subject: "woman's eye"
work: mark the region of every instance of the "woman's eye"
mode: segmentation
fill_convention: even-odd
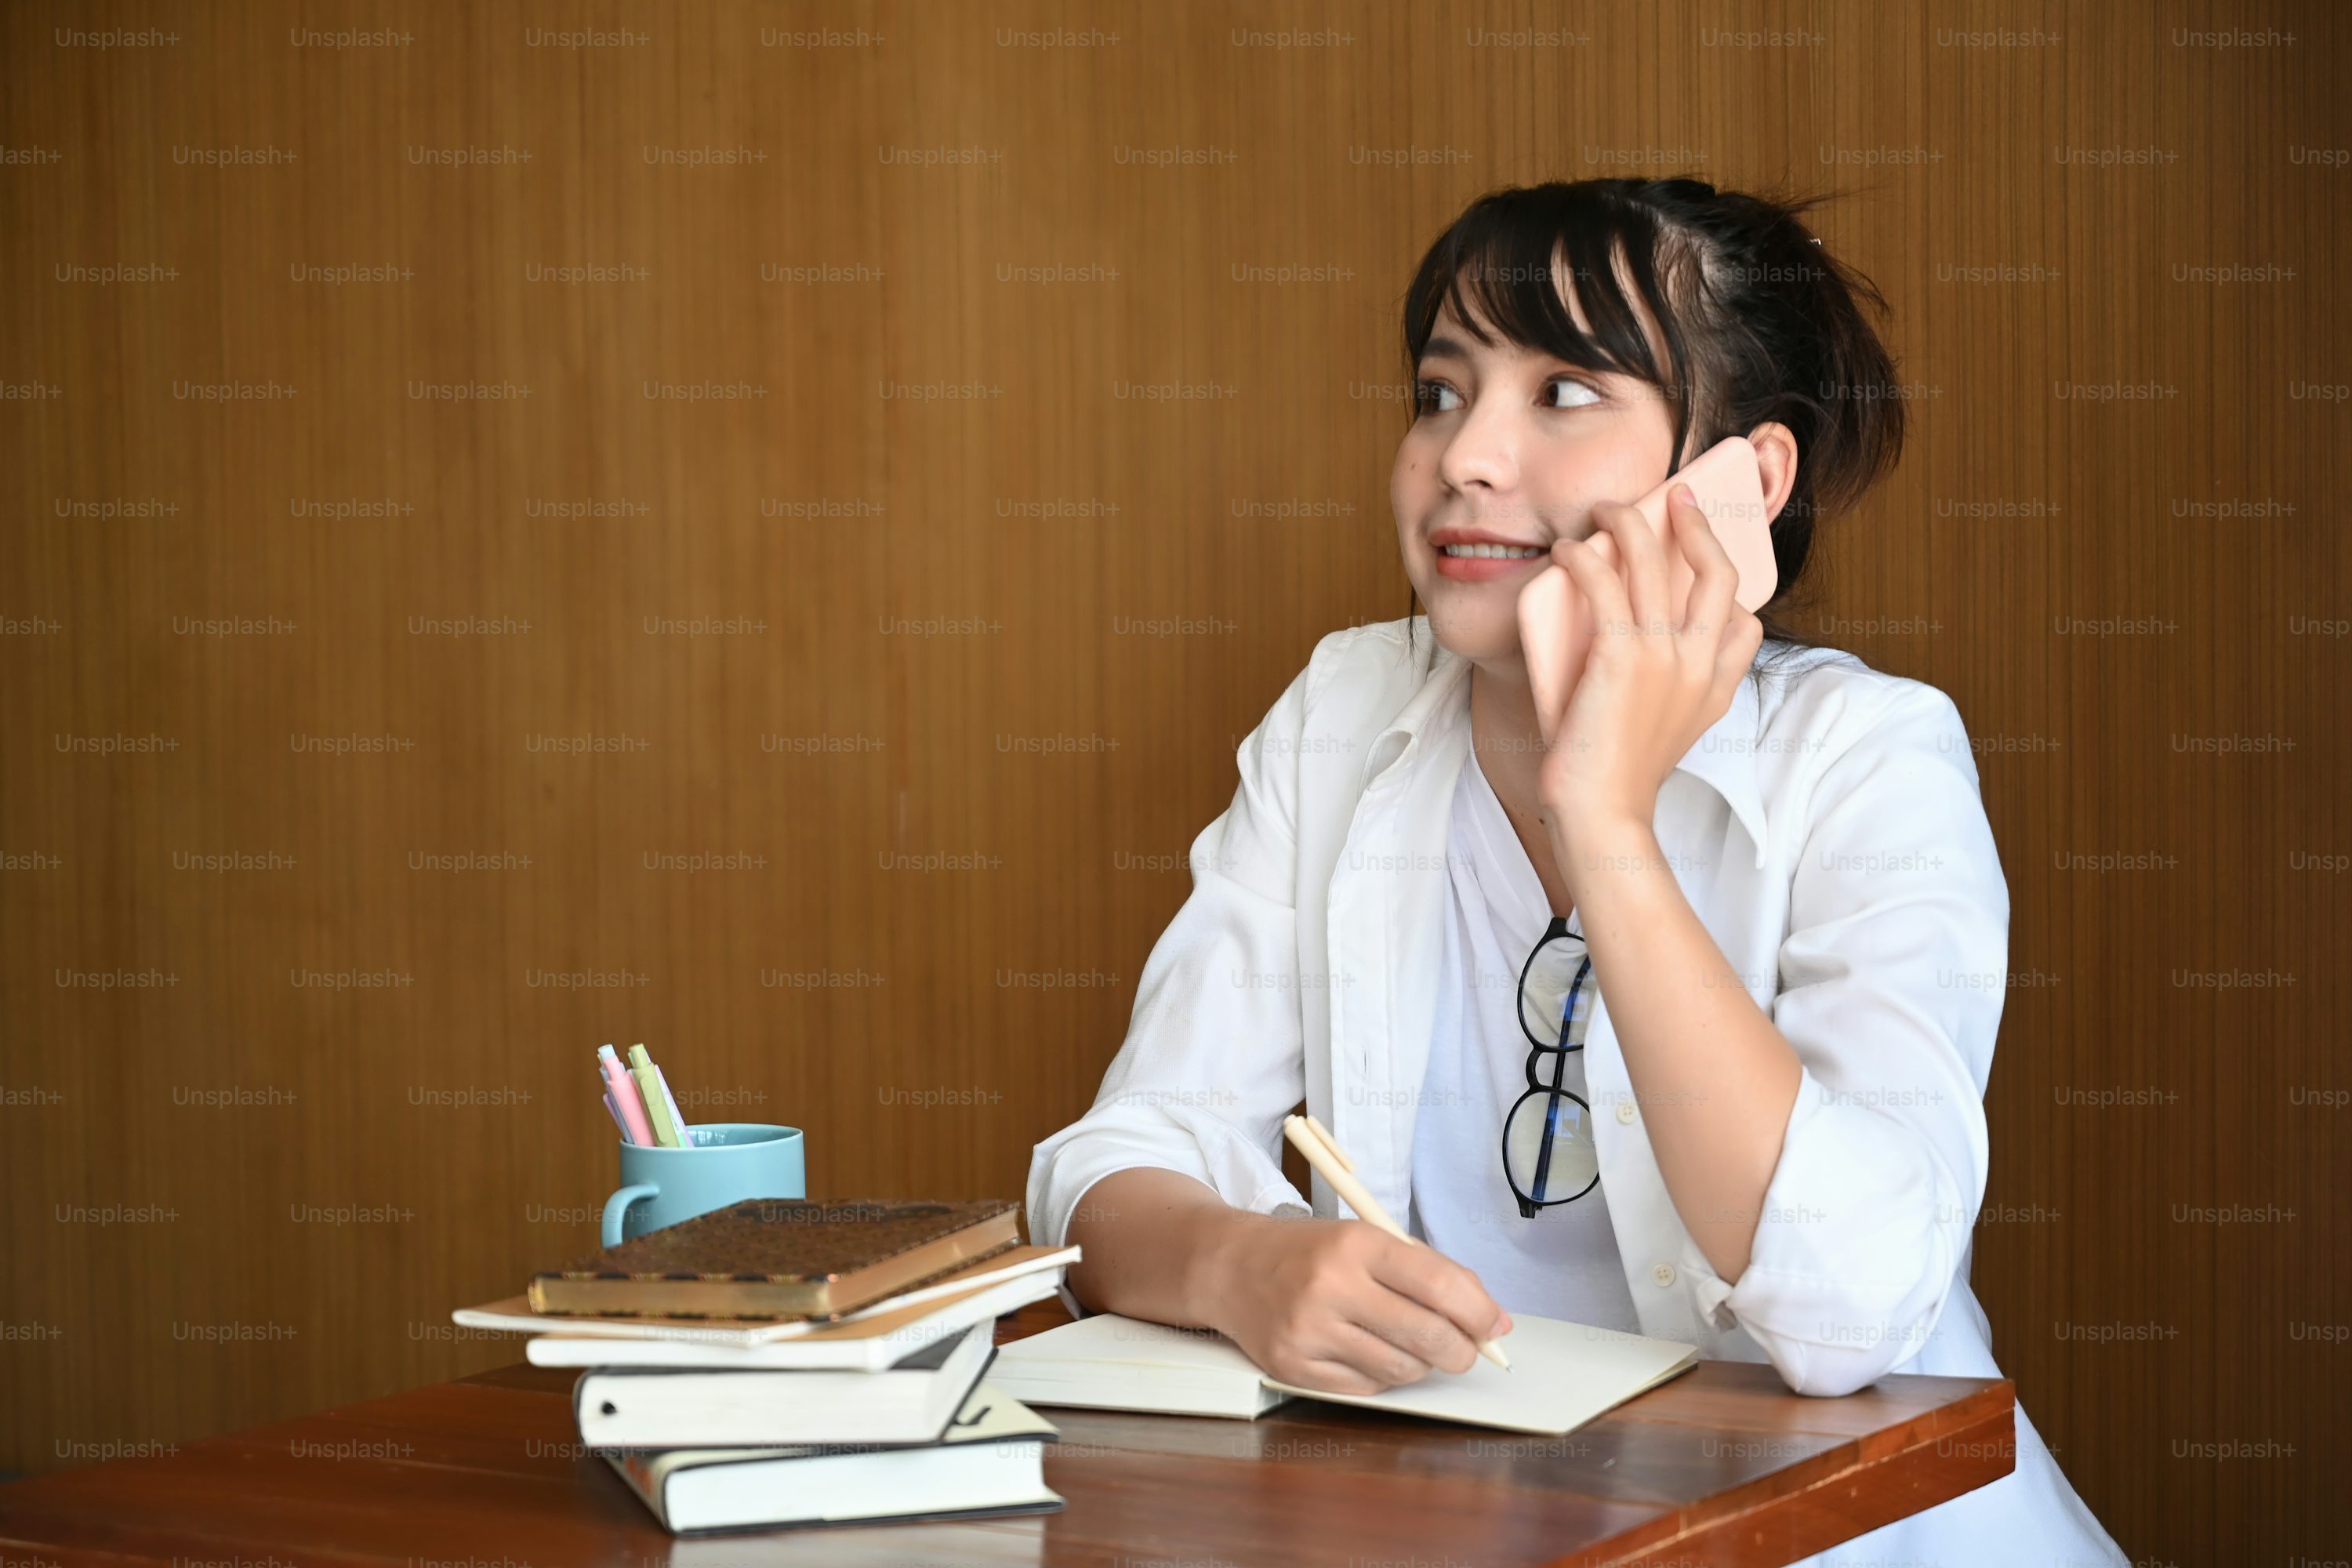
[[[1588,405],[1601,401],[1600,395],[1591,386],[1580,381],[1567,377],[1553,377],[1546,384],[1547,407],[1566,408]],[[1553,394],[1559,395],[1555,401]]]
[[[1426,414],[1450,411],[1460,406],[1459,395],[1451,387],[1441,382],[1423,380],[1415,382],[1415,406],[1418,414]],[[1451,404],[1443,400],[1452,398]]]

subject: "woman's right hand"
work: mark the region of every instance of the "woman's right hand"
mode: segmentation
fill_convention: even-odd
[[[1476,1342],[1508,1332],[1511,1321],[1471,1270],[1423,1245],[1402,1239],[1361,1220],[1295,1219],[1234,1213],[1219,1225],[1200,1302],[1201,1316],[1242,1348],[1263,1371],[1278,1381],[1336,1393],[1368,1394],[1419,1380],[1434,1367],[1454,1373],[1468,1370],[1476,1356]]]

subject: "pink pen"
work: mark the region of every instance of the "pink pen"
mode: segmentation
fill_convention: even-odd
[[[599,1047],[599,1066],[619,1115],[624,1133],[628,1142],[638,1146],[655,1146],[657,1142],[654,1134],[642,1100],[633,1080],[610,1044]]]

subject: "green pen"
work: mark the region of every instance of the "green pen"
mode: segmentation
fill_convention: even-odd
[[[673,1105],[661,1075],[643,1043],[633,1045],[629,1052],[630,1072],[644,1101],[648,1118],[660,1147],[688,1148],[683,1128],[673,1114]]]

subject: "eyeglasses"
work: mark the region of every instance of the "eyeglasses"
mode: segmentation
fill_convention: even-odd
[[[1529,1087],[1510,1108],[1503,1131],[1502,1151],[1506,1173],[1524,1218],[1534,1218],[1540,1208],[1568,1203],[1589,1193],[1598,1181],[1598,1161],[1590,1105],[1584,1099],[1562,1088],[1569,1053],[1582,1050],[1597,986],[1585,941],[1570,931],[1566,918],[1555,916],[1524,965],[1516,996],[1519,1023],[1530,1046],[1524,1071]]]

